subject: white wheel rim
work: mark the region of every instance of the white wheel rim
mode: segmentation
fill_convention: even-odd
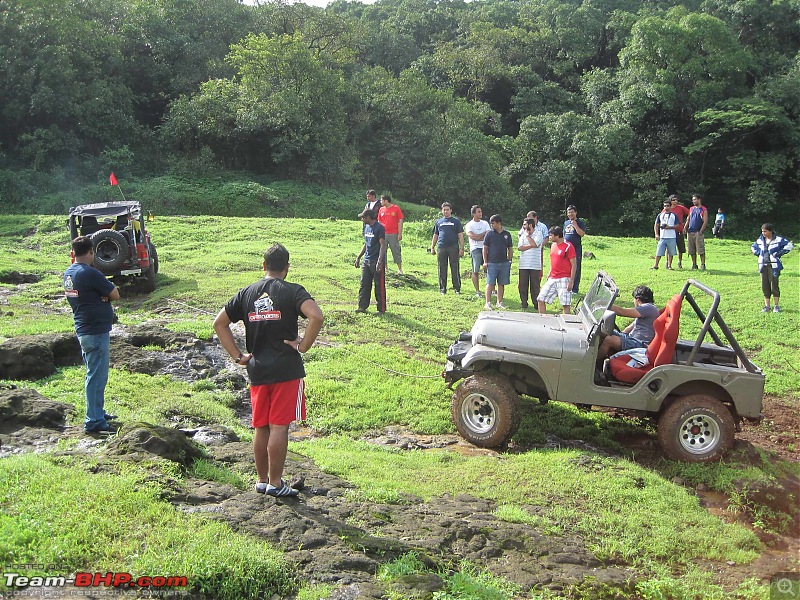
[[[712,416],[702,413],[698,413],[690,416],[684,420],[679,429],[679,441],[683,449],[692,454],[699,455],[705,454],[713,450],[717,445],[721,438],[721,432],[718,422]]]
[[[488,433],[494,427],[496,419],[496,413],[494,405],[486,396],[478,393],[470,393],[461,404],[461,416],[464,423],[468,426],[470,430],[476,433],[483,434]]]

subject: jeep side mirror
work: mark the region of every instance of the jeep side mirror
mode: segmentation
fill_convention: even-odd
[[[603,315],[600,325],[601,331],[605,336],[612,335],[615,330],[615,321],[616,313],[610,310],[606,310]]]

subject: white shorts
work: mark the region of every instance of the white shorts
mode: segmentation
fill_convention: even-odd
[[[548,279],[543,286],[536,301],[541,301],[547,304],[551,303],[557,295],[562,306],[571,306],[573,292],[569,282],[569,278],[560,278],[558,279]]]

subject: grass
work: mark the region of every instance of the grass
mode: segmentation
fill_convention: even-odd
[[[172,329],[211,339],[213,317],[236,290],[259,278],[262,252],[273,240],[283,242],[291,252],[290,279],[305,284],[326,314],[319,344],[306,355],[309,426],[331,437],[292,445],[292,450],[311,456],[322,468],[356,483],[355,499],[399,503],[407,492],[426,498],[461,490],[498,502],[500,518],[525,522],[549,534],[581,534],[591,550],[603,558],[621,559],[637,566],[641,580],[634,597],[693,597],[687,589],[711,597],[737,597],[738,591],[723,592],[697,564],[701,560],[750,561],[763,550],[753,534],[741,526],[724,524],[700,507],[696,498],[669,480],[675,476],[730,493],[737,480],[764,481],[797,468],[784,463],[683,465],[666,461],[649,469],[634,463],[617,439],[633,432],[651,432],[649,424],[579,411],[568,404],[527,402],[517,442],[542,443],[548,433],[566,439],[578,438],[623,454],[618,459],[591,455],[588,461],[574,450],[536,450],[497,458],[463,457],[454,453],[386,451],[358,441],[362,434],[395,425],[426,434],[452,433],[450,397],[440,378],[446,349],[460,331],[469,329],[483,303],[471,297],[471,281],[464,279],[464,296],[438,294],[435,258],[425,252],[430,242],[430,216],[420,209],[418,221],[407,222],[403,244],[405,277],[396,276],[391,265],[387,279],[389,312],[385,317],[355,314],[359,272],[351,265],[361,246],[359,223],[344,216],[364,206],[359,192],[338,200],[306,190],[282,189],[274,182],[260,182],[280,198],[295,195],[327,209],[316,219],[231,218],[215,216],[166,217],[160,210],[149,225],[161,259],[157,290],[149,296],[126,298],[116,304],[121,324],[128,325],[159,317]],[[623,291],[619,303],[630,305],[630,289],[641,283],[652,287],[659,305],[679,290],[690,274],[722,293],[721,313],[750,357],[767,373],[766,390],[796,406],[800,397],[800,333],[796,300],[800,295],[797,259],[789,255],[781,280],[784,314],[761,314],[760,282],[747,241],[707,240],[707,272],[649,270],[655,246],[650,238],[619,239],[589,235],[583,244],[598,260],[584,260],[582,288],[586,289],[596,270],[609,271]],[[72,321],[59,279],[68,262],[68,238],[63,216],[0,216],[0,276],[13,270],[41,275],[40,282],[19,286],[0,285],[0,339],[25,334],[72,331]],[[213,421],[233,428],[244,440],[249,437],[232,410],[233,394],[201,382],[191,385],[112,369],[108,390],[109,408],[125,420],[142,420],[160,424]],[[73,367],[30,385],[48,397],[74,404],[78,421],[83,409],[81,368]],[[210,463],[195,467],[194,475],[238,485],[250,475],[227,472]],[[694,315],[682,315],[682,337],[692,337],[700,327]],[[53,544],[71,534],[74,524],[61,519]],[[520,309],[514,285],[504,301],[512,309]],[[308,598],[325,596],[321,587],[302,587]],[[543,507],[537,515],[524,510],[529,504]],[[2,474],[14,463],[2,459]],[[127,501],[109,496],[110,505]],[[323,218],[336,211],[339,221]],[[42,469],[46,477],[55,477],[55,471]],[[43,534],[33,531],[27,543]],[[14,552],[26,545],[15,541]]]
[[[79,571],[95,572],[100,564],[104,570],[154,576],[167,574],[188,577],[191,592],[234,600],[257,595],[288,594],[297,588],[290,568],[280,553],[261,540],[231,532],[228,526],[203,517],[165,509],[160,485],[146,479],[146,472],[120,462],[115,473],[88,473],[78,459],[28,455],[4,458],[0,483],[0,541],[0,559],[5,565],[24,564],[59,565],[63,573]],[[55,574],[34,569],[19,569],[29,576]]]

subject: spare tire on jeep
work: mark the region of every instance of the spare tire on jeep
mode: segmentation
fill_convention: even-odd
[[[108,273],[112,273],[124,265],[128,258],[129,254],[129,245],[124,235],[117,231],[110,229],[103,229],[94,233],[90,236],[93,246],[95,256],[93,265],[98,268],[101,272]]]

